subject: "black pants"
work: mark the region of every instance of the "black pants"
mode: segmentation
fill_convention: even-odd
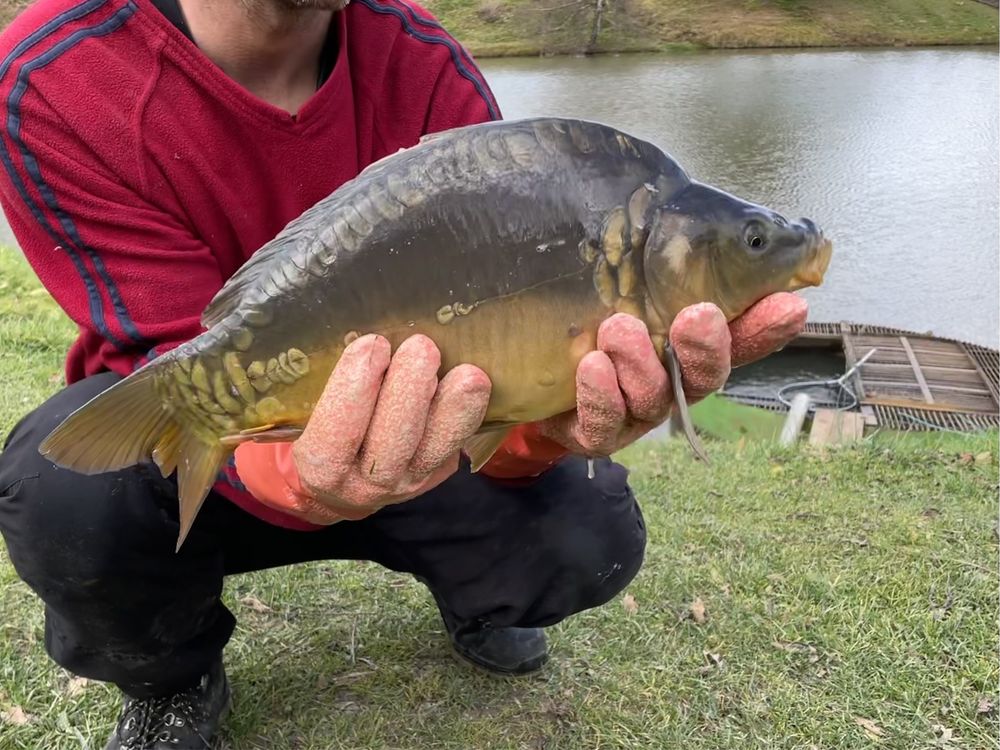
[[[576,612],[603,604],[619,593],[638,572],[644,553],[645,529],[624,468],[608,460],[598,461],[594,480],[588,480],[584,460],[568,459],[529,486],[512,488],[462,469],[439,487],[414,500],[384,509],[362,521],[338,523],[319,531],[291,531],[262,522],[213,492],[206,501],[183,548],[173,552],[178,531],[176,484],[143,464],[115,473],[87,476],[58,468],[38,454],[37,445],[66,415],[115,381],[116,375],[104,374],[69,386],[26,417],[14,428],[0,457],[0,527],[18,575],[45,601],[47,651],[58,664],[79,675],[110,682],[138,697],[173,691],[194,681],[218,655],[234,631],[235,619],[220,599],[224,576],[323,558],[367,560],[422,578],[451,618],[461,623],[506,626],[549,626]]]

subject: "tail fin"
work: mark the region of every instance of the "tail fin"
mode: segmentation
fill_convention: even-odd
[[[184,428],[163,406],[154,388],[155,372],[144,369],[121,381],[97,396],[66,418],[39,446],[40,453],[59,466],[84,474],[94,474],[119,470],[152,458],[165,478],[178,469],[180,531],[176,548],[180,549],[202,504],[226,458],[228,450],[218,443],[212,444]]]

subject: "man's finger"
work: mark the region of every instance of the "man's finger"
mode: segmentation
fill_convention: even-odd
[[[724,316],[720,309],[711,303],[700,303],[683,309],[674,320],[670,332],[670,339],[681,369],[684,392],[690,404],[723,387],[731,372],[731,335]]]
[[[446,461],[458,452],[462,446],[480,427],[488,406],[492,384],[487,375],[480,369],[471,365],[459,365],[451,370],[442,378],[430,406],[424,434],[409,465],[410,472],[417,477],[422,477],[435,471]]]
[[[405,340],[396,351],[388,368],[359,458],[358,470],[374,484],[383,487],[392,487],[401,478],[416,450],[425,431],[430,405],[438,386],[437,372],[440,367],[440,352],[431,339],[422,335],[415,335]]]
[[[612,452],[617,444],[617,437],[626,420],[626,403],[619,386],[614,364],[604,352],[594,351],[587,354],[581,361],[577,370],[577,406],[574,423],[570,423],[571,435],[587,453],[604,454]]]
[[[445,460],[437,469],[428,476],[418,477],[406,474],[392,491],[388,493],[374,485],[359,473],[352,474],[345,483],[343,493],[329,508],[346,520],[359,520],[367,517],[384,507],[400,503],[418,496],[432,489],[443,482],[456,472],[459,466],[460,454],[457,452]]]
[[[730,324],[732,339],[732,356],[733,366],[741,366],[762,358],[786,345],[802,331],[805,325],[808,311],[808,304],[804,298],[791,293],[777,293],[763,299]]]
[[[669,376],[657,356],[645,324],[640,320],[630,315],[616,314],[604,322],[598,330],[597,348],[606,353],[614,365],[620,389],[624,396],[630,417],[643,421],[655,422],[663,420],[667,415],[672,400],[671,396]]]
[[[336,486],[355,459],[368,430],[384,375],[390,363],[391,347],[386,339],[371,334],[360,338],[347,347],[330,377],[302,435],[293,445],[293,455],[304,482],[320,490]]]

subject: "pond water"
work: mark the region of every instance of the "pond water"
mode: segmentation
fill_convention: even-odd
[[[486,60],[479,62],[507,118],[541,115],[571,116],[602,121],[654,142],[676,158],[693,177],[790,215],[814,218],[835,242],[834,259],[823,288],[802,292],[809,300],[813,321],[847,320],[899,327],[998,347],[998,60],[995,48],[939,48],[927,49],[713,52],[673,55],[628,55],[590,58]]]

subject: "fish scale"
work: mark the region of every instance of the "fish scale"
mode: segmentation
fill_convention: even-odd
[[[380,334],[395,348],[413,334],[428,336],[441,352],[441,374],[463,362],[482,368],[493,385],[480,432],[465,446],[474,471],[484,464],[512,426],[560,414],[576,406],[576,365],[596,347],[598,326],[612,314],[625,313],[644,320],[654,346],[672,373],[680,372],[666,342],[670,323],[679,310],[698,301],[713,302],[731,319],[767,294],[820,282],[830,258],[830,244],[812,223],[791,224],[767,209],[690,179],[676,162],[656,146],[605,125],[560,117],[480,124],[425,136],[416,146],[381,159],[289,223],[227,282],[202,314],[205,333],[154,360],[74,412],[42,442],[41,451],[59,465],[85,473],[117,470],[152,459],[165,474],[178,471],[181,546],[220,467],[241,441],[291,441],[305,425],[344,349],[362,334]],[[686,432],[699,451],[684,405],[680,376],[672,378]]]

